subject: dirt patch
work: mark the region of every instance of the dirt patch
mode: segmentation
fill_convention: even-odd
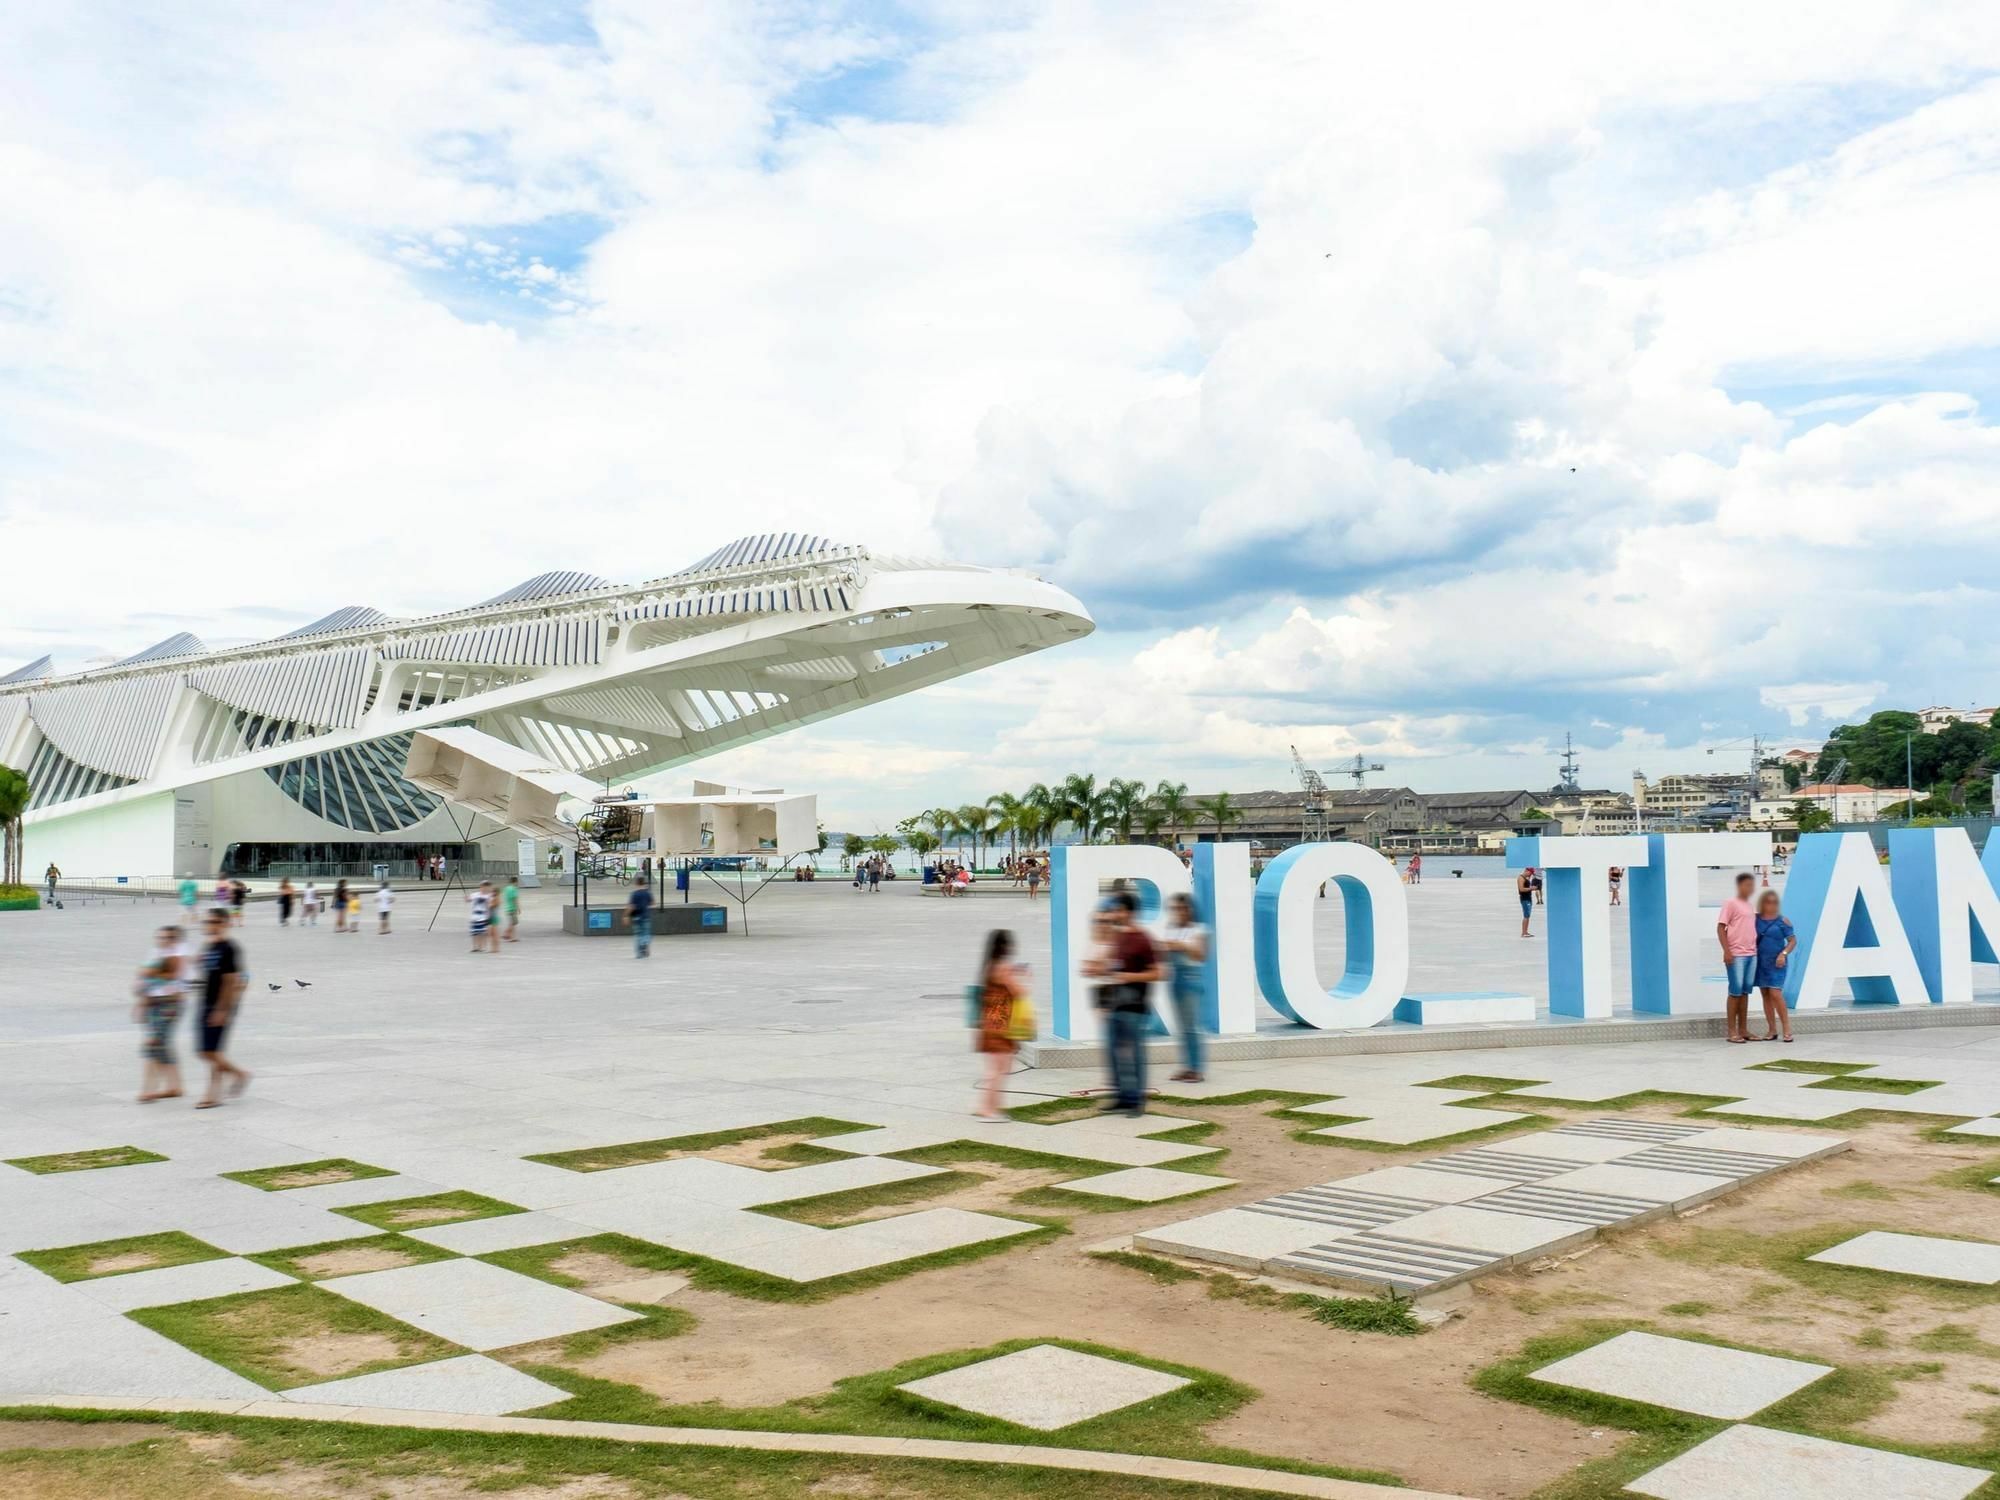
[[[1839,1131],[1856,1143],[1852,1153],[1778,1174],[1695,1214],[1602,1239],[1591,1252],[1478,1283],[1461,1316],[1415,1340],[1356,1334],[1316,1324],[1293,1311],[1213,1296],[1205,1280],[1161,1287],[1134,1270],[1087,1260],[1087,1244],[1312,1183],[1438,1154],[1436,1146],[1387,1153],[1290,1139],[1302,1122],[1270,1119],[1267,1106],[1173,1107],[1165,1113],[1220,1125],[1208,1142],[1231,1150],[1218,1169],[1240,1185],[1203,1198],[1200,1210],[1155,1205],[1078,1217],[1073,1236],[809,1306],[761,1304],[690,1288],[675,1300],[699,1321],[678,1339],[607,1347],[577,1367],[585,1373],[637,1385],[672,1403],[768,1404],[819,1393],[841,1379],[924,1354],[1015,1338],[1069,1336],[1209,1369],[1242,1381],[1261,1395],[1207,1431],[1211,1440],[1260,1452],[1398,1473],[1416,1486],[1515,1500],[1623,1444],[1624,1436],[1481,1395],[1468,1385],[1473,1374],[1535,1338],[1588,1318],[1633,1320],[1891,1375],[1895,1395],[1861,1430],[1928,1441],[1976,1435],[1983,1411],[2000,1403],[1973,1387],[2000,1384],[2000,1362],[1964,1345],[1942,1353],[1917,1341],[1944,1325],[1969,1325],[1980,1342],[2000,1347],[2000,1312],[1912,1284],[1848,1301],[1746,1261],[1719,1266],[1690,1253],[1715,1232],[1765,1236],[1887,1223],[1914,1232],[1972,1233],[1995,1217],[1991,1200],[1931,1180],[1951,1167],[1994,1158],[1992,1147],[1923,1143],[1909,1124],[1872,1124]],[[1007,1210],[1010,1195],[1064,1176],[1015,1172],[974,1162],[956,1166],[986,1180],[958,1194],[853,1214],[878,1218],[944,1203]],[[1679,1120],[1671,1108],[1556,1113]],[[1347,1420],[1324,1418],[1339,1403]]]
[[[627,1282],[646,1274],[645,1268],[636,1266],[615,1256],[597,1251],[574,1250],[549,1263],[549,1269],[562,1276],[572,1278],[586,1290]]]
[[[343,1376],[368,1365],[393,1361],[403,1357],[403,1344],[390,1334],[376,1332],[356,1333],[325,1332],[288,1339],[277,1344],[272,1353],[291,1368],[326,1378]]]
[[[399,1268],[419,1263],[419,1256],[390,1247],[375,1247],[330,1249],[299,1258],[295,1263],[306,1275],[322,1278]]]
[[[487,1469],[462,1474],[384,1476],[377,1488],[367,1485],[357,1490],[353,1476],[314,1466],[288,1465],[268,1473],[238,1476],[235,1481],[250,1493],[279,1496],[286,1500],[355,1500],[362,1494],[394,1495],[397,1500],[491,1500],[495,1471]],[[582,1477],[555,1484],[513,1484],[499,1492],[512,1500],[636,1500],[641,1492],[626,1483],[600,1477]],[[655,1500],[684,1500],[688,1497],[663,1496]]]
[[[269,1177],[266,1181],[270,1188],[282,1190],[324,1185],[352,1180],[358,1174],[347,1168],[333,1167],[310,1171],[299,1171],[280,1173]]]
[[[89,1262],[88,1274],[93,1277],[153,1268],[161,1264],[164,1257],[154,1251],[129,1251],[94,1258]]]
[[[484,1214],[484,1210],[448,1205],[429,1205],[388,1211],[384,1217],[396,1227],[422,1227],[480,1217]]]
[[[49,1450],[107,1448],[172,1437],[173,1429],[156,1424],[115,1422],[89,1423],[57,1421],[0,1421],[0,1451],[27,1449]]]
[[[568,1163],[574,1170],[589,1172],[696,1157],[769,1171],[788,1170],[801,1164],[773,1153],[819,1138],[825,1132],[815,1131],[765,1135],[720,1145],[697,1149],[661,1149],[638,1156],[583,1157]]]

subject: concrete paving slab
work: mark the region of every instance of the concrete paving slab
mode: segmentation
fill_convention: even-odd
[[[1848,1144],[1844,1137],[1820,1133],[1802,1133],[1768,1129],[1718,1128],[1682,1138],[1673,1144],[1679,1150],[1710,1151],[1785,1158],[1790,1161],[1804,1161],[1847,1150]]]
[[[1732,1427],[1628,1484],[1628,1491],[1658,1500],[1793,1500],[1806,1496],[1829,1500],[1962,1500],[1992,1478],[1988,1471],[1747,1425]]]
[[[1058,1189],[1146,1203],[1165,1201],[1234,1184],[1235,1179],[1156,1168],[1132,1168],[1055,1184]]]
[[[1040,1345],[903,1384],[897,1388],[922,1398],[1041,1431],[1053,1431],[1149,1400],[1191,1384],[1186,1378],[1053,1345]]]
[[[403,1231],[408,1237],[465,1255],[476,1256],[512,1249],[549,1244],[587,1236],[595,1231],[575,1221],[543,1212],[529,1212]]]
[[[1532,1379],[1710,1417],[1740,1419],[1749,1417],[1832,1372],[1829,1366],[1630,1330],[1532,1373]]]
[[[530,1410],[569,1399],[569,1392],[483,1355],[471,1355],[289,1389],[281,1394],[286,1401],[419,1412],[444,1412],[465,1415],[501,1415]]]
[[[1359,1121],[1328,1127],[1310,1132],[1315,1136],[1336,1139],[1355,1139],[1384,1144],[1418,1144],[1492,1126],[1519,1122],[1520,1113],[1481,1109],[1457,1109],[1439,1108],[1432,1110],[1408,1110]]]
[[[1596,1164],[1544,1180],[1538,1185],[1550,1190],[1604,1195],[1673,1206],[1697,1203],[1721,1194],[1736,1185],[1732,1178],[1704,1176],[1683,1172],[1633,1167],[1612,1162]]]
[[[1653,1143],[1649,1141],[1589,1135],[1571,1135],[1558,1131],[1546,1131],[1492,1142],[1481,1147],[1486,1152],[1508,1155],[1527,1155],[1585,1165],[1614,1160],[1643,1150]]]
[[[1815,1262],[1868,1268],[1891,1273],[1980,1285],[2000,1284],[2000,1245],[1874,1230],[1808,1257]]]
[[[1260,1270],[1266,1261],[1334,1238],[1339,1232],[1320,1222],[1263,1214],[1236,1207],[1136,1234],[1133,1242],[1138,1249],[1181,1255],[1245,1269]]]
[[[325,1289],[476,1351],[505,1348],[632,1321],[637,1313],[476,1260],[456,1259],[340,1278],[319,1284]]]
[[[245,1259],[225,1258],[90,1279],[72,1284],[78,1291],[100,1305],[121,1313],[140,1308],[163,1306],[294,1284],[296,1279]]]
[[[1397,1166],[1378,1170],[1339,1180],[1338,1186],[1345,1189],[1437,1204],[1457,1203],[1514,1186],[1513,1179],[1499,1176],[1486,1177],[1412,1166]]]
[[[1595,1232],[1591,1227],[1558,1219],[1487,1210],[1474,1203],[1436,1208],[1374,1230],[1378,1238],[1481,1251],[1513,1258],[1552,1254],[1589,1240]]]

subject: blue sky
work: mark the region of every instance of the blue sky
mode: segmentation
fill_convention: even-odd
[[[2000,13],[1975,4],[1395,7],[871,4],[381,3],[254,12],[199,0],[137,24],[126,6],[82,4],[41,15],[0,58],[0,537],[10,555],[90,559],[11,575],[0,662],[129,652],[179,628],[237,641],[356,602],[399,612],[451,607],[552,567],[652,577],[747,531],[807,529],[883,548],[1035,568],[1084,599],[1101,625],[1088,642],[750,751],[708,773],[817,785],[834,820],[861,826],[1078,770],[1246,789],[1287,784],[1291,743],[1324,765],[1361,752],[1420,788],[1547,784],[1566,730],[1598,783],[1713,763],[1705,749],[1760,730],[1806,742],[1874,706],[2000,700],[1991,632],[2000,559],[2000,318],[1988,266],[2000,205]]]

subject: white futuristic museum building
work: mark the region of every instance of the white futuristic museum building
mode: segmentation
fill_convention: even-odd
[[[609,788],[1089,634],[1094,622],[1070,593],[1022,571],[879,554],[805,535],[745,537],[678,572],[631,585],[574,572],[547,572],[470,608],[408,620],[352,605],[275,639],[217,650],[184,633],[112,664],[59,674],[48,657],[0,676],[0,762],[26,772],[33,792],[24,823],[27,865],[37,874],[51,860],[69,877],[263,875],[300,865],[400,863],[425,856],[515,858],[516,834],[489,823],[467,844],[465,817],[402,775],[414,733],[464,725],[523,749],[543,763]]]

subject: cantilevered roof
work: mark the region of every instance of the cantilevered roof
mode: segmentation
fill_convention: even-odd
[[[481,608],[613,587],[610,581],[593,574],[577,571],[552,571],[537,575],[475,606]]]
[[[182,656],[206,653],[209,648],[199,638],[188,632],[179,632],[136,653],[120,659],[116,664],[121,666]]]
[[[376,625],[392,618],[380,610],[366,605],[351,605],[337,609],[315,621],[273,638],[279,640],[288,640],[320,635],[346,629]]]
[[[680,572],[691,573],[752,563],[771,562],[812,555],[832,550],[838,545],[826,538],[802,533],[766,533],[743,537],[707,555]]]
[[[0,684],[13,684],[34,681],[51,675],[53,666],[52,655],[45,654],[41,657],[0,677]]]

